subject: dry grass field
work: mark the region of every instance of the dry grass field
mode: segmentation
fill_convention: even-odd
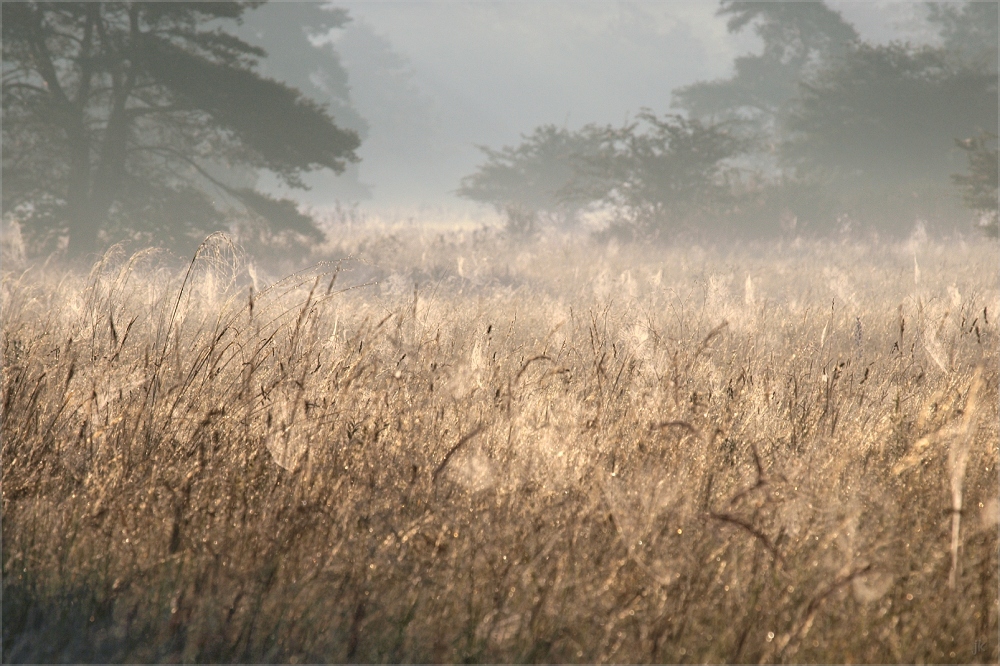
[[[6,262],[2,284],[3,660],[9,662],[994,662],[998,660],[998,291],[996,243],[976,240],[863,243],[853,240],[787,241],[727,248],[608,245],[557,237],[519,245],[494,233],[403,230],[348,233],[327,255],[349,258],[272,281],[219,238],[209,239],[194,262],[182,266],[156,253],[110,253],[88,275]]]

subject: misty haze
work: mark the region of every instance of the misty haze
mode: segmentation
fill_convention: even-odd
[[[2,654],[5,662],[176,662],[997,663],[999,538],[998,2],[349,2],[6,2],[2,4],[2,406]]]

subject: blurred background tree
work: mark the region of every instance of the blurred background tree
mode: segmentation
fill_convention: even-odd
[[[311,218],[299,212],[294,202],[274,198],[245,186],[248,171],[267,170],[289,187],[305,187],[301,174],[318,169],[345,170],[360,143],[358,132],[338,126],[327,109],[290,86],[264,77],[258,67],[266,53],[228,31],[261,2],[171,3],[4,3],[2,7],[3,53],[3,212],[22,220],[27,236],[39,246],[51,248],[65,238],[70,256],[83,256],[122,238],[186,249],[213,230],[228,228],[231,210],[247,211],[269,229],[315,240],[323,236]],[[346,14],[332,14],[330,21],[346,21]]]
[[[959,189],[967,207],[979,214],[978,224],[986,234],[994,238],[1000,237],[1000,226],[998,226],[998,161],[997,134],[984,132],[981,136],[963,140],[956,140],[957,146],[966,152],[968,160],[968,174],[953,174],[952,179]]]
[[[758,170],[761,189],[747,192],[744,211],[757,210],[756,226],[766,225],[768,216],[782,215],[809,223],[819,231],[847,218],[890,234],[906,232],[918,218],[942,221],[962,219],[958,200],[951,194],[948,179],[963,161],[954,141],[997,126],[997,3],[927,4],[927,21],[941,35],[941,47],[915,47],[900,42],[883,45],[866,44],[840,14],[820,3],[782,2],[745,2],[722,0],[718,14],[729,17],[728,28],[733,33],[752,26],[764,45],[760,54],[736,58],[731,79],[693,84],[675,91],[673,104],[694,117],[703,119],[744,118],[759,139],[744,162]]]
[[[986,128],[997,126],[997,76],[986,68],[953,59],[946,50],[895,43],[882,46],[859,45],[808,81],[801,83],[799,95],[787,121],[788,138],[780,146],[781,161],[799,179],[818,182],[835,193],[835,214],[846,214],[873,227],[892,232],[906,232],[917,218],[944,219],[959,217],[958,202],[950,191],[949,176],[963,166],[964,156],[955,146],[955,139],[976,134]]]
[[[746,150],[750,141],[732,130],[736,122],[708,125],[676,115],[657,117],[651,110],[642,110],[635,121],[620,127],[588,125],[575,132],[550,125],[539,127],[518,146],[496,150],[480,147],[488,159],[475,173],[463,179],[458,195],[492,205],[506,216],[508,229],[523,233],[532,231],[541,214],[565,223],[587,207],[604,207],[615,211],[614,232],[645,235],[689,229],[725,213],[725,209],[735,201],[730,197],[738,170],[727,162]]]
[[[345,9],[314,2],[266,2],[243,15],[239,24],[233,27],[233,33],[249,43],[264,48],[268,57],[258,60],[257,71],[263,76],[287,84],[318,104],[324,105],[339,127],[353,131],[365,145],[371,134],[370,117],[359,113],[351,80],[345,67],[343,55],[328,38],[332,30],[344,31],[355,22]],[[353,201],[371,197],[371,187],[361,181],[359,171],[360,162],[347,162],[343,172],[336,177],[323,179],[322,187],[327,190],[334,190],[338,198]]]
[[[761,53],[737,57],[733,64],[734,74],[728,79],[695,83],[672,91],[672,106],[683,110],[691,117],[706,121],[740,120],[762,140],[761,146],[773,150],[782,133],[784,122],[799,91],[799,83],[848,52],[859,40],[858,34],[840,15],[820,2],[741,2],[734,0],[722,0],[718,16],[728,17],[727,28],[733,34],[751,27],[764,44]]]
[[[998,68],[998,6],[998,2],[984,2],[971,1],[963,3],[947,3],[927,2],[928,20],[936,29],[942,41],[941,47],[949,56],[964,66],[979,67],[995,74]]]
[[[498,151],[482,145],[478,148],[486,155],[486,162],[474,173],[462,179],[456,194],[462,197],[494,206],[497,211],[505,215],[508,230],[521,235],[532,233],[540,216],[561,226],[571,226],[579,212],[591,199],[584,194],[569,190],[585,160],[596,158],[602,147],[604,129],[590,125],[578,131],[572,131],[552,125],[545,125],[535,129],[532,134],[522,136],[523,142],[516,147],[506,146]]]
[[[734,186],[739,177],[738,169],[729,162],[749,148],[749,141],[731,129],[738,123],[731,122],[709,125],[678,115],[657,116],[650,110],[644,108],[635,121],[619,129],[607,128],[597,135],[600,140],[598,153],[578,161],[577,174],[568,189],[579,198],[617,211],[612,230],[649,237],[714,227],[734,203]]]

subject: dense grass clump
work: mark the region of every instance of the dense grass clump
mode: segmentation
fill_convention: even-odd
[[[3,653],[4,661],[449,662],[471,661],[642,662],[996,662],[998,625],[998,292],[995,245],[913,240],[907,244],[804,241],[725,249],[611,246],[551,237],[523,247],[487,233],[423,235],[413,230],[347,238],[339,250],[354,257],[270,283],[216,237],[180,270],[156,253],[110,254],[86,276],[39,267],[5,272],[2,285]]]

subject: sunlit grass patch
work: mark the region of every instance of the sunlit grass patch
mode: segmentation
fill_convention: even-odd
[[[416,229],[345,240],[346,259],[271,282],[216,237],[184,268],[155,253],[108,257],[86,277],[43,268],[3,276],[3,651],[7,661],[849,661],[993,661],[997,653],[997,321],[1000,311],[993,245],[926,241],[878,245],[797,241],[733,249],[615,245],[552,237],[526,247],[487,233],[423,233]]]

